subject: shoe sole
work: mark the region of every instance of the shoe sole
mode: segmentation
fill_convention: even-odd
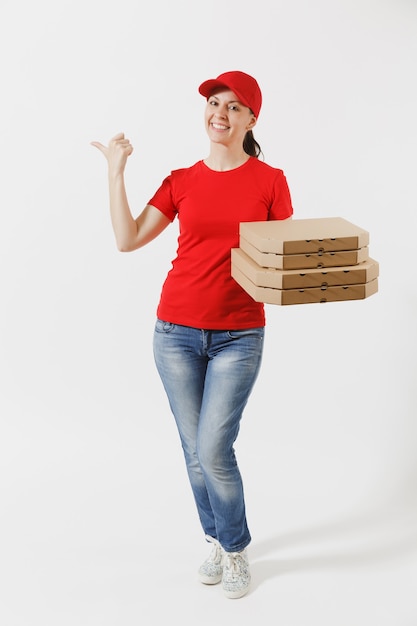
[[[199,576],[200,582],[206,585],[214,585],[220,583],[222,579],[222,575],[220,575],[217,577],[207,577],[200,575]]]
[[[242,597],[248,593],[249,589],[249,587],[248,587],[243,590],[237,591],[234,592],[223,589],[225,596],[230,599],[238,599]]]

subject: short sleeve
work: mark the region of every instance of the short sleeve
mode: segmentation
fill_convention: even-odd
[[[174,203],[172,187],[172,174],[166,177],[159,188],[153,196],[148,202],[148,203],[162,212],[166,217],[172,221],[174,220],[177,214],[177,210]]]
[[[268,217],[269,220],[281,220],[289,218],[293,215],[293,210],[291,196],[287,181],[283,171],[278,169],[277,174],[275,179],[274,186],[273,201],[270,207]]]

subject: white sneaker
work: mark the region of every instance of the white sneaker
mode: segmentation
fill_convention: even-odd
[[[227,598],[240,598],[246,594],[250,586],[251,578],[248,559],[246,549],[241,552],[237,552],[229,553],[225,552],[224,557],[224,564],[222,582],[223,589]]]
[[[201,582],[205,584],[211,585],[219,583],[222,579],[223,571],[223,560],[224,552],[219,542],[215,539],[207,535],[206,540],[214,545],[209,556],[199,569],[198,573]]]

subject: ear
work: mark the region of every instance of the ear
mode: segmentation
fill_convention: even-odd
[[[253,115],[252,114],[250,121],[247,126],[247,129],[248,131],[254,129],[252,128],[256,125],[257,121],[256,117]]]

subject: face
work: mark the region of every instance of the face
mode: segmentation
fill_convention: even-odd
[[[252,130],[256,123],[256,119],[249,108],[241,103],[235,93],[226,89],[222,89],[216,91],[208,98],[205,111],[205,122],[207,132],[211,141],[230,146],[234,145],[242,147],[244,136],[248,130]]]

